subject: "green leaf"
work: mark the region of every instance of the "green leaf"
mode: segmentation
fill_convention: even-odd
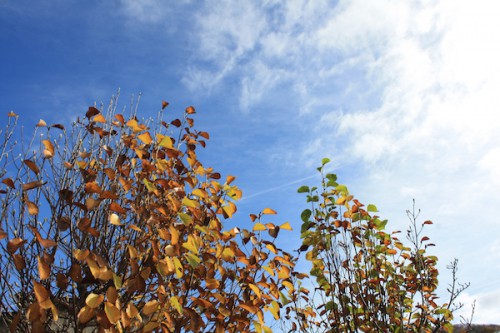
[[[344,185],[337,185],[336,190],[340,192],[341,194],[348,195],[349,192],[348,191],[347,187]]]
[[[299,193],[308,193],[309,191],[309,187],[304,185],[305,186],[301,186],[297,191]]]
[[[370,212],[378,212],[378,210],[376,206],[372,204],[369,204],[367,207],[367,211]]]
[[[303,222],[309,222],[309,220],[312,214],[312,211],[309,209],[304,210],[301,214],[301,218]]]
[[[323,158],[322,161],[322,166],[323,166],[331,161],[330,160],[329,158]]]
[[[192,221],[192,217],[190,215],[183,213],[178,213],[178,215],[182,222],[186,225],[192,224],[191,223]]]

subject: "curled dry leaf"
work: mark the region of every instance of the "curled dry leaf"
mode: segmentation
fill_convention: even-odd
[[[7,179],[3,179],[2,182],[3,183],[9,187],[13,189],[15,189],[15,185],[13,180],[10,178],[5,178]]]
[[[26,241],[20,238],[13,238],[8,242],[7,247],[8,252],[12,254],[16,252]]]
[[[44,184],[40,181],[34,181],[22,185],[22,187],[23,191],[27,191],[32,189],[37,188],[43,185]]]
[[[24,162],[28,167],[30,169],[37,175],[41,172],[40,171],[37,165],[33,161],[29,160],[24,160]]]
[[[46,280],[50,275],[51,270],[49,265],[39,256],[37,257],[38,263],[38,269],[40,280]]]
[[[45,146],[45,150],[43,151],[44,157],[48,158],[52,158],[54,156],[55,152],[54,147],[51,141],[49,140],[42,140],[43,145]]]

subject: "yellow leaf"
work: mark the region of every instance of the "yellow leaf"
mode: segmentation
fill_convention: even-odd
[[[101,294],[97,295],[99,294],[90,293],[87,297],[85,302],[88,307],[92,309],[96,308],[102,303],[104,299],[104,295]]]
[[[112,213],[109,217],[109,222],[114,225],[118,226],[122,226],[121,222],[120,224],[120,219],[118,215],[116,213]]]
[[[115,324],[120,319],[121,315],[120,311],[116,306],[109,302],[106,302],[104,308],[106,315],[109,321],[113,324]]]
[[[7,113],[8,117],[17,117],[18,115],[12,111],[11,110],[8,114]]]
[[[168,136],[163,136],[160,140],[159,144],[161,147],[168,148],[173,148],[173,143],[172,138],[171,138]]]
[[[253,231],[260,231],[267,230],[266,226],[261,223],[259,223],[259,222],[255,224],[253,228]]]
[[[177,297],[175,296],[174,296],[170,298],[170,304],[176,309],[178,313],[182,315],[183,310],[181,305]]]
[[[208,196],[207,192],[201,189],[197,188],[192,191],[192,194],[199,197],[200,198],[204,198],[204,199],[208,198]]]
[[[274,215],[278,213],[274,210],[270,208],[265,208],[262,212],[262,214],[265,214]]]
[[[152,142],[152,138],[149,132],[145,132],[145,133],[138,135],[138,138],[146,144],[150,144]]]
[[[289,230],[290,230],[291,232],[292,228],[289,222],[286,222],[280,226],[280,229]]]
[[[261,294],[260,290],[256,285],[252,284],[248,284],[248,286],[252,289],[259,299],[263,298],[261,296]]]
[[[74,258],[80,261],[82,261],[86,259],[90,253],[90,251],[88,250],[83,250],[75,249],[73,252],[73,254]]]
[[[187,207],[195,208],[198,207],[198,202],[197,202],[186,197],[184,197],[182,201],[182,204]]]
[[[183,267],[181,263],[177,257],[175,257],[173,258],[175,270],[176,276],[178,279],[182,278],[183,274]]]
[[[222,252],[221,256],[223,260],[227,261],[231,261],[235,256],[235,255],[234,251],[230,248],[225,248]]]
[[[176,227],[172,225],[170,225],[169,230],[170,230],[171,238],[171,245],[175,246],[178,242],[180,234]]]

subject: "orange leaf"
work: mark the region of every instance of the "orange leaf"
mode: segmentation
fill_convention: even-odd
[[[85,306],[81,308],[78,314],[78,319],[80,323],[84,324],[91,320],[93,318],[94,314],[94,310],[91,308],[87,306]]]
[[[138,135],[138,138],[146,144],[150,144],[152,142],[152,138],[149,132],[146,132],[140,135]]]
[[[45,280],[50,276],[50,272],[51,270],[49,265],[43,261],[43,259],[39,256],[37,257],[38,261],[38,266],[39,276],[41,280]]]
[[[262,212],[262,214],[265,214],[274,215],[278,213],[274,210],[270,208],[265,208]]]
[[[36,298],[39,303],[42,303],[49,299],[49,293],[42,284],[36,281],[34,281],[34,290]]]
[[[194,114],[195,112],[195,108],[192,106],[188,106],[190,107],[187,107],[185,111],[187,115],[188,114]]]
[[[43,145],[45,146],[45,150],[43,152],[45,157],[50,158],[54,156],[55,150],[54,152],[54,147],[51,141],[49,140],[42,140]]]
[[[120,214],[123,214],[127,212],[127,210],[119,205],[118,203],[114,202],[112,202],[109,206],[109,208],[110,210]]]
[[[12,111],[11,111],[6,115],[9,117],[17,117],[18,115]]]
[[[100,113],[96,115],[93,119],[94,122],[105,123],[106,121],[105,117]]]
[[[169,103],[163,100],[162,103],[162,110],[166,108],[169,104]]]
[[[88,193],[101,193],[102,191],[100,187],[97,183],[98,182],[89,182],[85,184],[85,192]]]

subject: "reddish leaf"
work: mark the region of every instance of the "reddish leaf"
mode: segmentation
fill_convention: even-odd
[[[13,189],[15,189],[15,185],[12,179],[10,178],[5,178],[7,179],[3,179],[2,182],[3,183]]]
[[[176,127],[180,127],[182,124],[182,122],[178,119],[176,119],[172,121],[171,124]]]
[[[116,202],[112,202],[109,206],[109,208],[110,210],[119,214],[123,214],[127,212],[127,209],[126,209],[121,206]]]
[[[96,108],[92,106],[90,107],[89,107],[87,112],[86,113],[86,117],[89,119],[96,115],[100,113],[100,111]]]

